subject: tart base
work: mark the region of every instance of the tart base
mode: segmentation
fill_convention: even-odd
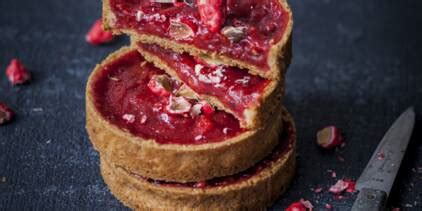
[[[136,210],[242,210],[264,210],[274,202],[281,194],[285,192],[294,176],[296,160],[295,157],[295,134],[292,134],[294,141],[289,149],[279,158],[261,171],[246,179],[234,183],[221,186],[200,188],[184,187],[176,187],[160,185],[138,178],[125,169],[121,167],[110,164],[103,155],[101,157],[101,172],[104,180],[112,193],[125,205]]]

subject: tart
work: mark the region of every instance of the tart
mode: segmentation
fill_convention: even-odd
[[[283,76],[291,60],[292,11],[285,0],[221,0],[173,1],[176,3],[156,3],[160,2],[172,2],[172,1],[126,0],[103,0],[103,17],[104,27],[116,34],[125,33],[144,43],[156,43],[165,48],[170,48],[177,52],[187,52],[196,56],[204,56],[219,60],[231,66],[238,66],[251,73],[266,78],[277,79]]]
[[[287,117],[284,124],[285,128],[279,138],[279,143],[272,153],[255,165],[244,171],[230,176],[215,178],[206,181],[187,183],[180,183],[161,181],[148,178],[133,173],[123,167],[111,164],[103,155],[101,159],[101,172],[105,182],[109,187],[111,191],[122,203],[131,208],[137,210],[171,210],[176,208],[179,210],[263,210],[270,205],[286,190],[294,175],[295,163],[295,142],[296,137],[293,122],[290,117]]]
[[[249,128],[255,128],[263,126],[270,114],[281,109],[281,98],[284,92],[282,82],[275,80],[266,79],[259,76],[253,75],[239,68],[217,63],[198,57],[192,56],[187,53],[177,53],[169,49],[165,49],[155,44],[140,43],[134,43],[145,59],[154,63],[154,65],[164,70],[174,78],[186,85],[188,90],[187,95],[192,94],[198,98],[204,99],[217,107],[234,115],[240,122],[242,127]]]
[[[200,100],[190,99],[178,95],[179,89],[185,85],[173,79],[162,70],[147,62],[135,48],[123,48],[107,57],[104,62],[96,67],[88,81],[86,96],[86,108],[87,128],[90,139],[94,146],[111,164],[121,166],[130,172],[149,178],[160,180],[176,182],[187,182],[202,181],[217,177],[231,175],[247,169],[269,154],[278,143],[278,135],[282,128],[282,112],[276,111],[270,115],[269,124],[262,128],[256,129],[250,129],[242,128],[239,121],[232,114],[216,109]]]

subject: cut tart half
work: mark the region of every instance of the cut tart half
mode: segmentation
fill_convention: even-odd
[[[282,113],[274,111],[266,127],[252,130],[241,128],[238,120],[232,115],[224,111],[217,110],[202,101],[198,101],[178,96],[179,88],[183,86],[160,69],[145,61],[138,51],[132,48],[124,48],[112,54],[101,64],[96,67],[89,79],[86,92],[86,106],[87,128],[91,141],[96,149],[113,164],[121,166],[129,171],[146,177],[168,181],[184,182],[201,181],[217,177],[231,175],[249,168],[267,155],[278,143],[277,137],[282,127]]]
[[[273,112],[281,109],[281,99],[284,92],[284,86],[282,81],[266,79],[249,73],[238,68],[229,66],[222,64],[217,64],[186,53],[177,53],[169,49],[165,49],[155,44],[147,44],[138,42],[134,44],[147,61],[152,61],[156,67],[164,70],[180,82],[186,85],[187,91],[187,95],[193,94],[197,98],[204,99],[222,110],[227,111],[239,119],[242,127],[247,128],[257,128],[263,126]]]
[[[207,0],[187,1],[172,3],[156,3],[165,1],[135,0],[103,0],[103,21],[106,29],[110,29],[114,34],[125,33],[130,35],[141,42],[158,44],[166,48],[170,48],[178,52],[187,52],[196,56],[204,56],[220,60],[226,64],[243,68],[254,74],[267,78],[276,79],[281,77],[290,63],[291,54],[292,13],[286,0]]]
[[[105,182],[109,187],[111,191],[122,203],[131,208],[137,210],[171,210],[177,207],[178,210],[263,210],[274,202],[288,187],[294,175],[295,163],[295,146],[296,136],[293,122],[288,116],[284,125],[285,128],[280,136],[280,141],[278,145],[272,153],[255,165],[244,171],[230,176],[215,178],[202,182],[180,183],[161,181],[147,178],[136,174],[120,166],[113,165],[102,156],[101,163],[101,171]]]

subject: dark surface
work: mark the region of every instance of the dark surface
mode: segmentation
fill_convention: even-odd
[[[351,1],[317,0],[291,1],[295,17],[294,48],[294,60],[288,75],[286,105],[295,117],[299,131],[298,150],[298,175],[285,197],[275,205],[274,210],[279,210],[302,197],[311,201],[321,210],[327,202],[333,204],[336,210],[345,210],[351,206],[354,196],[346,193],[346,199],[337,200],[325,190],[336,181],[326,170],[331,169],[337,172],[337,178],[357,178],[384,133],[397,116],[410,105],[414,105],[418,113],[422,112],[422,0],[355,0]],[[99,0],[71,1],[45,0],[41,1],[25,0],[0,0],[0,70],[3,72],[11,58],[18,57],[29,67],[35,79],[28,85],[16,87],[11,86],[3,73],[0,74],[0,100],[10,105],[19,114],[13,123],[0,127],[0,210],[20,210],[30,208],[40,210],[114,210],[125,209],[108,191],[99,174],[98,156],[89,142],[85,131],[84,96],[85,82],[94,65],[112,51],[127,43],[127,38],[121,38],[109,45],[101,47],[93,47],[84,42],[84,36],[93,21],[100,16],[100,4]],[[422,152],[420,141],[422,124],[419,119],[403,166],[389,204],[422,211]],[[328,124],[334,124],[343,129],[347,138],[347,146],[335,152],[326,152],[317,148],[314,143],[316,130]],[[316,194],[310,188],[324,187],[324,193]],[[337,156],[344,156],[345,162],[338,161]]]

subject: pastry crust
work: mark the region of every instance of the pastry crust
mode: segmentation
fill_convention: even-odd
[[[168,181],[184,182],[199,181],[207,180],[212,178],[230,175],[240,172],[252,166],[271,152],[278,142],[277,138],[279,133],[282,128],[282,123],[281,119],[283,114],[279,110],[269,114],[270,118],[266,127],[247,131],[237,136],[218,143],[211,143],[196,145],[159,144],[153,140],[146,140],[121,129],[107,121],[100,113],[95,106],[92,91],[92,85],[95,79],[96,75],[100,73],[105,65],[122,55],[130,51],[135,51],[131,48],[124,48],[112,54],[101,64],[97,66],[91,75],[88,82],[86,92],[86,106],[87,130],[92,143],[96,149],[114,165],[119,165],[131,172],[150,178]]]
[[[180,53],[187,52],[195,56],[206,55],[214,59],[220,60],[225,64],[232,66],[237,66],[249,70],[250,74],[259,75],[265,78],[277,79],[284,78],[284,74],[287,70],[291,62],[292,52],[291,41],[292,37],[293,19],[292,12],[286,0],[278,0],[289,16],[286,28],[282,37],[278,42],[273,44],[269,50],[267,62],[269,67],[268,71],[262,71],[260,67],[244,61],[233,58],[229,56],[197,48],[193,45],[178,42],[171,39],[159,37],[154,35],[140,34],[134,30],[126,29],[117,29],[113,27],[116,18],[113,12],[111,11],[110,0],[103,0],[103,21],[105,29],[110,30],[115,34],[120,34],[124,33],[130,35],[136,40],[146,43],[152,43],[157,44],[165,48],[169,48]]]
[[[134,176],[128,171],[123,168],[110,164],[103,155],[101,158],[101,171],[104,180],[113,194],[125,205],[135,210],[241,210],[263,210],[274,202],[280,195],[286,191],[295,173],[295,142],[291,148],[282,157],[260,172],[245,180],[223,186],[201,188],[179,187],[175,187],[159,185],[152,183]],[[295,134],[291,134],[295,137]]]
[[[189,88],[189,93],[192,93],[199,98],[207,101],[218,108],[232,114],[241,122],[241,126],[245,128],[251,129],[263,127],[266,122],[275,111],[280,111],[282,102],[281,101],[284,94],[284,80],[280,81],[276,80],[271,80],[267,87],[263,91],[261,94],[260,101],[255,104],[244,110],[243,115],[244,116],[240,116],[232,110],[223,104],[217,97],[210,95],[200,94]],[[144,50],[136,44],[136,41],[131,40],[131,45],[135,48],[137,48],[141,55],[148,61],[153,63],[157,67],[163,70],[181,83],[185,83],[178,76],[175,70],[168,65],[164,62],[157,56]]]

